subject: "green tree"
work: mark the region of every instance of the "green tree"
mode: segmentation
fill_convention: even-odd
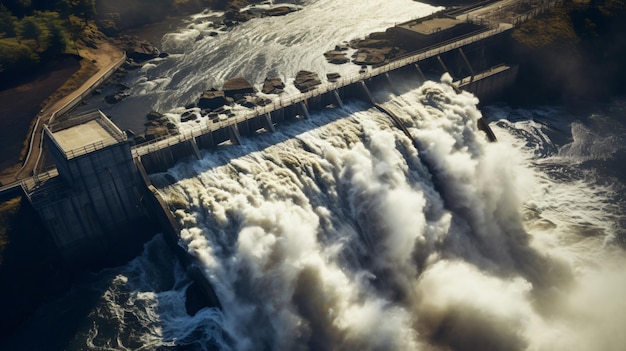
[[[54,57],[64,52],[68,45],[68,41],[64,30],[58,25],[52,22],[48,23],[47,48],[43,54],[47,57]]]
[[[95,19],[96,13],[95,4],[94,0],[75,0],[73,7],[74,9],[74,13],[78,16],[83,19],[85,27],[89,21]]]
[[[0,64],[5,68],[3,74],[10,73],[14,75],[17,75],[35,66],[39,63],[39,57],[28,45],[20,44],[12,40],[0,40]]]
[[[0,34],[2,34],[6,37],[14,37],[17,35],[16,30],[16,26],[17,18],[12,15],[9,11],[4,5],[0,4]]]
[[[25,17],[20,23],[21,30],[20,31],[21,37],[24,39],[30,39],[35,40],[36,44],[39,49],[41,46],[42,37],[44,33],[44,31],[42,27],[35,18],[31,17]]]

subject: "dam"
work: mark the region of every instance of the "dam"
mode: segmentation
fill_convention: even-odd
[[[171,220],[163,219],[163,213],[168,213],[163,201],[157,201],[158,191],[151,186],[148,174],[165,171],[186,157],[200,158],[200,150],[214,148],[226,141],[236,145],[244,138],[262,131],[271,132],[284,121],[310,117],[310,112],[331,106],[341,108],[345,99],[360,99],[376,105],[369,90],[380,85],[393,86],[393,74],[409,72],[416,77],[416,85],[426,80],[422,66],[436,64],[455,78],[454,86],[472,92],[480,97],[490,97],[513,83],[517,72],[516,67],[502,64],[477,73],[466,53],[483,44],[497,45],[515,25],[511,23],[482,21],[473,16],[471,11],[452,14],[465,28],[458,32],[456,26],[450,25],[448,29],[437,27],[429,33],[437,34],[435,39],[418,33],[426,46],[385,64],[371,68],[355,76],[319,86],[312,91],[276,100],[264,106],[258,106],[234,117],[197,127],[179,134],[136,145],[100,111],[46,126],[45,139],[57,168],[36,175],[21,182],[23,191],[46,225],[63,255],[70,261],[79,262],[93,260],[122,244],[132,232],[132,225],[158,218],[165,232],[171,232]],[[395,26],[398,31],[405,32],[420,26],[416,21]],[[424,19],[437,21],[437,25],[448,22],[433,17]],[[397,119],[390,115],[397,127],[402,128]],[[459,72],[470,73],[461,77]]]

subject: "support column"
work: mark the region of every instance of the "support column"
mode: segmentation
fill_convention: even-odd
[[[449,69],[448,71],[448,69],[443,61],[440,56],[441,55],[436,55],[437,59],[444,71],[445,72],[452,74],[451,73]]]
[[[420,79],[422,79],[422,83],[426,81],[427,80],[423,72],[417,62],[414,65],[417,70],[418,74]]]
[[[306,119],[310,119],[310,115],[307,108],[305,103],[302,101],[298,103]]]
[[[237,128],[235,124],[228,126],[229,136],[232,143],[236,145],[241,145],[241,137]]]
[[[276,131],[270,115],[271,114],[267,113],[261,117],[264,122],[265,126],[265,128],[269,131],[273,133]]]
[[[474,80],[475,73],[467,57],[461,47],[458,50],[460,53],[465,63],[468,68],[471,75],[470,82]]]
[[[400,95],[395,88],[395,87],[390,77],[388,72],[387,71],[384,75],[394,95]]]
[[[196,140],[193,136],[189,141],[191,145],[192,149],[197,160],[199,160],[202,158],[201,155],[200,151],[196,142]]]
[[[341,109],[344,109],[344,105],[337,90],[333,90],[333,94],[338,105]]]
[[[359,81],[360,85],[365,96],[367,101],[374,105],[375,105],[374,99],[364,81]]]

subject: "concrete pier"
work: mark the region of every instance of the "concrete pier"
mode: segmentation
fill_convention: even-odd
[[[492,67],[485,71],[475,75],[470,76],[454,82],[455,86],[462,90],[470,92],[480,97],[481,102],[486,102],[490,101],[495,97],[502,93],[502,91],[511,86],[515,81],[517,76],[518,68],[517,66],[510,66],[502,64],[497,66]]]

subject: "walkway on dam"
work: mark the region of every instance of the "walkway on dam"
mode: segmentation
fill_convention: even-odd
[[[395,60],[385,65],[373,68],[363,73],[343,79],[337,82],[324,84],[311,91],[284,98],[277,99],[272,103],[265,106],[259,106],[249,111],[219,122],[209,122],[205,126],[200,126],[177,135],[159,139],[134,147],[132,151],[135,158],[181,143],[217,130],[238,124],[252,118],[264,115],[288,106],[296,104],[321,95],[371,78],[421,61],[491,37],[512,29],[513,25],[506,23],[501,23],[494,27],[486,30],[468,34],[428,47]]]
[[[41,160],[43,153],[43,128],[57,117],[65,113],[81,101],[86,96],[115,72],[126,61],[126,53],[108,43],[98,43],[102,46],[112,55],[99,55],[96,64],[99,70],[75,90],[47,107],[38,114],[33,127],[28,138],[28,150],[26,154],[21,168],[12,176],[7,176],[0,180],[7,185],[0,186],[0,193],[11,191],[20,187],[22,180],[33,180],[27,175],[39,173],[41,166]],[[96,51],[89,49],[84,49],[81,53],[82,56],[93,59],[97,55]]]
[[[563,0],[502,0],[500,1],[487,1],[468,8],[458,10],[455,14],[457,19],[491,23],[489,29],[467,34],[411,53],[382,66],[375,67],[366,72],[342,80],[338,82],[325,84],[312,91],[284,98],[280,98],[265,106],[255,108],[222,121],[209,123],[184,132],[179,135],[162,138],[134,147],[132,151],[134,157],[139,157],[192,139],[220,129],[234,126],[247,120],[261,116],[269,116],[270,112],[279,110],[285,107],[304,102],[314,97],[319,96],[367,79],[413,64],[485,39],[512,29],[516,25],[536,16],[549,8],[559,6]],[[57,175],[56,170],[41,173],[25,180],[25,184],[39,183]],[[17,181],[0,187],[0,193],[11,192],[20,187],[21,182]],[[40,153],[31,151],[28,164],[36,164]],[[530,10],[520,13],[513,10],[521,4],[532,5]],[[39,139],[33,136],[31,144],[41,145]],[[462,81],[458,82],[461,87],[469,82]],[[24,167],[22,174],[27,172]],[[494,72],[484,72],[489,74]]]

